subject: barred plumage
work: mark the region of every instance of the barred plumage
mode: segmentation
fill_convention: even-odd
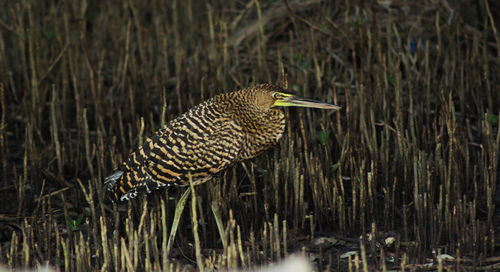
[[[339,109],[340,107],[329,104],[307,99],[299,98],[293,95],[284,93],[281,88],[268,84],[262,84],[235,92],[225,93],[201,103],[170,122],[164,127],[160,129],[133,153],[129,157],[115,172],[106,178],[105,187],[112,192],[115,199],[122,201],[136,197],[141,192],[150,192],[163,186],[176,185],[189,185],[189,175],[191,175],[194,184],[200,184],[209,180],[216,174],[237,162],[254,157],[275,145],[282,136],[285,128],[285,117],[283,111],[277,106],[293,106],[312,107],[330,109]]]

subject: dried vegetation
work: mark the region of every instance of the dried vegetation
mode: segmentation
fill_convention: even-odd
[[[0,263],[8,267],[36,267],[46,264],[64,271],[112,271],[244,268],[276,261],[296,252],[308,256],[320,270],[448,269],[453,270],[500,269],[499,247],[500,215],[495,206],[500,202],[496,187],[499,179],[500,41],[497,6],[489,6],[487,1],[460,1],[454,6],[444,1],[330,1],[312,0],[266,1],[77,1],[8,1],[0,11]],[[288,71],[291,92],[344,106],[338,113],[290,108],[287,134],[276,149],[225,172],[216,182],[192,188],[172,189],[121,205],[111,205],[102,188],[103,180],[147,135],[191,106],[219,93],[261,82],[279,83],[281,66]]]

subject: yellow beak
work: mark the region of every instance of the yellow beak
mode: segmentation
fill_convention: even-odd
[[[290,107],[291,106],[300,107],[315,108],[324,109],[339,110],[342,108],[339,106],[311,99],[299,97],[290,94],[280,93],[280,97],[277,99],[273,105],[274,106]]]

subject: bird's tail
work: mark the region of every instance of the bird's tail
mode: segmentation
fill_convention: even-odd
[[[137,169],[117,170],[109,176],[105,178],[105,183],[104,185],[106,189],[111,192],[115,201],[127,201],[136,197],[141,193],[149,193],[153,190],[158,189],[166,185],[166,184],[155,180],[151,177],[145,168],[142,166]]]
[[[121,170],[116,170],[110,175],[105,178],[105,181],[104,186],[107,191],[112,191],[112,190],[120,178],[123,174],[123,171]]]

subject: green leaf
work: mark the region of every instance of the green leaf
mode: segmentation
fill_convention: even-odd
[[[48,31],[46,35],[48,39],[50,39],[54,37],[55,37],[56,33],[54,29],[52,29]]]
[[[321,131],[318,133],[318,137],[320,142],[324,147],[326,145],[328,138],[330,134],[330,131]]]
[[[336,172],[337,171],[339,166],[338,163],[336,163],[332,165],[332,171]]]
[[[320,25],[322,26],[320,26],[323,31],[327,32],[328,31],[328,27],[327,26],[324,22],[323,24]]]
[[[394,76],[392,76],[388,74],[386,77],[388,82],[393,86],[396,86],[395,81],[393,77]]]
[[[303,62],[302,61],[303,55],[301,53],[297,53],[294,57],[294,61],[297,63]]]
[[[65,217],[68,227],[71,231],[75,231],[79,230],[79,228],[82,222],[84,217],[83,214],[81,214],[76,218],[78,219],[73,219],[67,216]]]
[[[305,60],[300,66],[301,70],[303,70],[307,68],[311,62],[311,60],[309,59]]]
[[[297,92],[301,89],[300,88],[298,85],[294,84],[293,86],[292,84],[292,89],[296,92]]]
[[[497,124],[499,120],[499,119],[498,115],[493,114],[489,113],[487,116],[487,120],[491,123],[493,124]]]
[[[84,216],[83,214],[79,214],[76,220],[76,225],[79,226],[80,226],[83,220]]]
[[[76,221],[73,219],[69,217],[65,217],[68,227],[71,231],[75,231],[79,229],[77,227],[76,225]]]
[[[359,19],[355,18],[357,19],[352,20],[351,23],[355,29],[357,31],[359,28]]]

